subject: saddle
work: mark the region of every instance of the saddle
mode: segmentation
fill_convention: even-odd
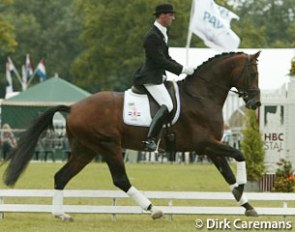
[[[160,107],[159,105],[146,89],[142,86],[132,86],[131,89],[132,92],[136,94],[143,94],[148,96],[150,108],[151,117],[153,118],[155,114],[156,114]],[[172,121],[174,114],[175,116],[177,106],[176,91],[174,86],[172,82],[168,81],[167,80],[164,84],[172,100],[174,106],[172,112],[170,112],[168,121]]]
[[[124,96],[124,102],[123,117],[124,123],[128,125],[149,127],[152,119],[160,107],[154,99],[143,86],[132,86],[132,88],[125,91]],[[169,115],[169,120],[173,125],[177,121],[180,111],[180,106],[179,91],[176,82],[166,81],[165,85],[171,97],[174,107],[173,111]]]

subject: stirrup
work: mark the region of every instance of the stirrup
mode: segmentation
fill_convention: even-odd
[[[148,139],[150,140],[143,141],[143,143],[145,146],[144,150],[149,152],[153,152],[157,151],[158,146],[156,142],[152,139]]]
[[[164,153],[165,153],[165,150],[160,148],[159,147],[161,140],[160,138],[157,143],[153,140],[154,141],[143,141],[143,142],[145,145],[145,151],[150,152],[154,152],[155,154]],[[155,143],[156,148],[155,146],[155,149],[149,147],[151,146],[150,143],[154,143],[153,146]]]

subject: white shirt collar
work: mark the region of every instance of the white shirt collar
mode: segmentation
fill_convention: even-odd
[[[161,32],[164,36],[166,44],[168,42],[167,29],[167,28],[162,25],[156,20],[154,23],[154,24]]]

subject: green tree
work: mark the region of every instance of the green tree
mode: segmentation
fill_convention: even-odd
[[[131,76],[135,69],[140,63],[143,58],[143,53],[141,50],[142,39],[147,28],[150,23],[150,18],[143,17],[148,11],[152,12],[150,7],[152,4],[143,0],[132,1],[121,1],[117,0],[111,1],[79,0],[75,2],[83,24],[83,30],[81,37],[85,48],[82,53],[78,56],[73,65],[73,76],[75,76],[75,82],[84,87],[91,87],[92,93],[97,90],[123,88],[130,85]],[[88,80],[82,80],[86,73]]]
[[[266,48],[268,43],[265,35],[265,26],[258,27],[252,24],[252,19],[250,18],[242,18],[238,23],[234,24],[233,29],[237,34],[240,37],[241,41],[240,47],[245,48]],[[247,27],[247,30],[243,29]],[[252,42],[255,41],[255,43]]]
[[[241,149],[244,154],[246,159],[247,175],[248,180],[253,181],[257,180],[263,174],[265,169],[264,162],[264,158],[265,154],[263,141],[262,140],[262,136],[260,132],[256,114],[256,111],[251,110],[247,110],[245,118],[245,123],[244,127],[242,131],[243,139],[241,142]]]
[[[6,10],[13,4],[13,1],[11,0],[4,0],[0,2],[0,53],[14,51],[15,47],[16,49],[17,44],[14,32],[14,28],[12,24],[7,20],[8,15]]]
[[[7,59],[6,58],[3,54],[6,54],[15,50],[17,46],[17,42],[16,38],[14,25],[8,20],[6,19],[9,17],[9,13],[7,9],[11,8],[13,5],[13,1],[11,0],[2,0],[0,3],[0,98],[4,98],[5,94],[6,80],[5,75],[5,71]]]
[[[14,52],[4,54],[5,56],[10,55],[15,62],[16,66],[20,72],[21,65],[24,64],[26,54],[30,54],[34,65],[37,65],[41,58],[45,58],[47,75],[50,77],[57,73],[63,78],[70,79],[69,74],[70,65],[81,49],[78,39],[81,31],[81,25],[73,13],[73,0],[65,0],[61,1],[55,0],[49,0],[45,2],[37,0],[14,0],[14,6],[8,9],[9,15],[8,20],[14,25],[16,37],[18,44],[17,48]]]
[[[251,47],[290,47],[294,39],[294,35],[290,34],[288,30],[291,26],[294,21],[295,13],[295,6],[293,0],[286,0],[282,1],[274,0],[263,0],[257,1],[251,0],[245,1],[241,0],[236,2],[235,11],[240,17],[240,22],[239,27],[241,28],[239,35],[242,40],[241,46],[244,47],[251,45]],[[258,41],[253,37],[250,44],[243,44],[244,37],[248,38],[247,36],[249,32],[249,25],[252,31],[251,24],[255,28],[257,32],[256,34]],[[263,36],[266,40],[265,42],[261,39]]]

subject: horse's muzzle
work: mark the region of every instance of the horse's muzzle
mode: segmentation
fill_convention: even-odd
[[[246,107],[249,109],[255,110],[262,105],[261,104],[260,100],[257,100],[255,97],[254,99],[252,99],[248,101],[247,100]]]
[[[261,106],[260,97],[260,89],[256,88],[251,88],[253,89],[247,89],[244,94],[243,96],[243,100],[244,100],[246,104],[246,108],[254,110]]]

